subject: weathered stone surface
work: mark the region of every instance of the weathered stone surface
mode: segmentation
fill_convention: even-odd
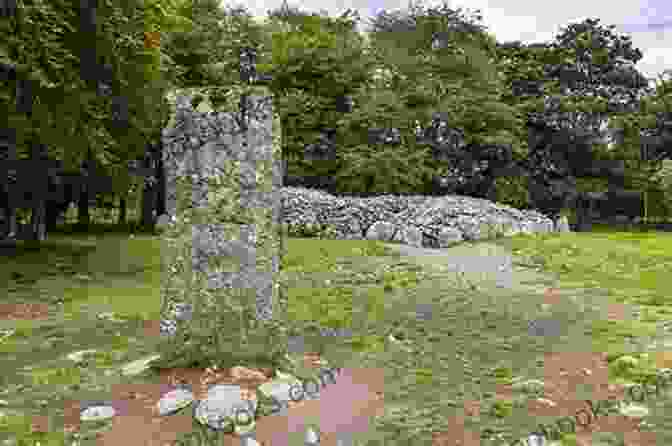
[[[165,277],[162,283],[162,322],[164,334],[174,333],[176,328],[176,314],[181,313],[188,319],[198,299],[198,305],[222,305],[234,297],[230,292],[247,290],[254,296],[257,319],[269,320],[273,314],[273,305],[278,299],[279,288],[273,279],[279,271],[280,221],[281,154],[279,145],[281,136],[279,121],[264,89],[245,90],[232,88],[200,88],[173,91],[168,97],[173,109],[170,123],[163,132],[164,159],[167,187],[167,215],[161,221],[165,243],[164,264]],[[246,128],[240,126],[239,104],[241,96],[249,92]],[[198,97],[203,99],[195,110],[192,105],[192,100]],[[189,307],[189,312],[179,311]]]
[[[422,247],[423,239],[422,232],[416,227],[408,225],[402,225],[399,229],[395,234],[392,241],[402,243],[411,246],[418,247]]]
[[[440,248],[449,247],[454,245],[463,241],[463,237],[460,231],[456,229],[447,227],[441,229],[439,233],[438,240],[438,247]]]
[[[384,221],[379,221],[370,226],[365,237],[370,240],[376,240],[388,242],[392,240],[397,230],[396,226],[392,223]]]

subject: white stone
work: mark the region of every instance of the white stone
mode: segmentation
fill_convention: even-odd
[[[465,217],[461,217],[458,221],[458,227],[462,232],[464,239],[470,241],[479,240],[485,237],[482,231],[487,230],[487,228],[481,222]]]
[[[311,446],[316,445],[316,446],[320,444],[320,436],[319,432],[311,427],[310,426],[307,430],[306,428],[306,433],[305,442],[306,446]]]
[[[155,224],[156,228],[160,230],[165,230],[170,224],[170,223],[174,221],[174,218],[172,218],[167,214],[161,214],[158,218]]]
[[[237,413],[240,420],[249,415],[250,423],[246,425],[234,425],[234,432],[241,437],[241,443],[250,446],[258,445],[253,435],[256,424],[255,413],[258,403],[256,399],[249,399],[243,398],[242,388],[238,385],[224,384],[210,386],[205,398],[197,403],[194,412],[194,418],[202,423],[206,423],[213,429],[229,428],[223,420],[227,416],[234,418]],[[276,371],[276,378],[261,385],[258,390],[266,395],[275,397],[283,407],[277,414],[286,413],[287,403],[290,399],[290,386],[295,385],[301,386],[301,381],[292,375]],[[196,401],[190,389],[184,386],[172,390],[164,394],[156,404],[157,411],[160,416],[169,416],[184,408],[189,406]],[[88,403],[87,408],[81,412],[80,417],[81,421],[108,419],[115,415],[115,409],[108,403]],[[131,363],[137,371],[137,365],[159,357],[159,355],[154,355],[149,358]],[[319,399],[319,392],[313,395],[301,395],[301,399]]]
[[[185,407],[189,406],[194,400],[194,396],[192,392],[186,389],[179,388],[169,392],[160,399],[157,403],[157,408],[160,415],[167,415],[180,410]]]
[[[251,435],[245,435],[241,436],[240,441],[240,446],[260,446],[253,434]]]
[[[106,419],[113,417],[116,413],[115,409],[110,406],[93,406],[88,408],[81,412],[80,417],[81,421],[94,421]]]
[[[256,400],[247,400],[242,397],[241,387],[236,385],[227,385],[221,384],[212,386],[208,391],[206,398],[201,401],[196,408],[194,416],[200,422],[207,425],[213,429],[218,430],[227,429],[227,417],[235,421],[236,417],[242,418],[249,417],[252,422],[249,424],[234,424],[235,433],[241,434],[253,430],[255,423],[254,413],[256,409],[257,404]]]
[[[423,238],[421,232],[417,228],[410,226],[402,226],[397,232],[392,240],[398,242],[411,246],[416,247],[422,247]]]
[[[376,240],[383,241],[387,242],[392,240],[395,234],[396,230],[396,226],[390,222],[384,221],[378,221],[369,227],[367,231],[366,238],[369,240]]]
[[[461,242],[464,240],[461,232],[455,228],[449,227],[444,228],[440,229],[438,237],[439,248],[443,248],[452,246]]]
[[[530,446],[547,446],[546,437],[535,434],[530,434],[527,438],[527,445]]]
[[[300,381],[290,376],[285,376],[278,373],[278,377],[272,381],[263,384],[259,386],[259,391],[260,391],[267,396],[272,397],[281,402],[285,402],[290,401],[290,389],[294,386],[301,385]]]
[[[320,438],[319,433],[316,429],[312,428],[308,428],[306,431],[305,436],[305,446],[319,445],[320,441]]]

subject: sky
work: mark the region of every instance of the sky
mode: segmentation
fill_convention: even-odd
[[[615,32],[631,36],[633,45],[643,52],[644,57],[635,67],[652,81],[665,69],[672,69],[672,0],[621,1],[617,0],[565,0],[553,2],[536,0],[445,0],[450,9],[462,8],[468,15],[478,9],[483,17],[482,25],[500,41],[520,40],[524,43],[550,41],[564,27],[573,22],[579,22],[586,18],[599,18],[603,25],[616,25]],[[408,0],[287,0],[290,6],[317,13],[323,10],[333,17],[339,16],[349,8],[358,11],[361,18],[359,30],[364,32],[370,19],[382,9],[389,11],[404,9],[408,6]],[[241,2],[251,14],[262,20],[267,16],[267,11],[281,6],[282,0],[261,0],[254,2]],[[242,4],[238,1],[222,0],[222,6]],[[428,6],[439,6],[442,2],[426,0],[424,4]]]

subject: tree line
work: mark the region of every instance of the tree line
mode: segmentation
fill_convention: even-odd
[[[573,185],[586,190],[603,190],[618,172],[620,189],[666,188],[662,163],[669,140],[665,122],[669,107],[670,80],[661,76],[654,88],[633,66],[644,56],[629,40],[595,18],[568,25],[549,43],[498,42],[480,22],[478,13],[470,17],[445,5],[431,8],[409,4],[409,9],[392,13],[383,10],[372,20],[367,38],[355,30],[359,19],[350,9],[339,17],[307,13],[284,4],[260,24],[242,6],[224,9],[214,0],[136,2],[122,8],[101,0],[83,6],[66,0],[48,3],[25,0],[13,16],[0,18],[0,26],[15,37],[0,45],[0,62],[15,69],[14,79],[2,84],[0,103],[8,117],[8,129],[19,129],[11,142],[24,158],[39,157],[39,144],[62,163],[49,172],[73,170],[92,181],[70,180],[69,198],[84,196],[82,184],[98,184],[85,190],[126,197],[135,173],[149,174],[144,185],[144,219],[149,225],[161,211],[160,130],[167,120],[165,94],[168,89],[237,83],[238,51],[248,45],[259,49],[258,71],[273,75],[269,85],[282,123],[286,184],[313,185],[344,194],[409,193],[444,193],[448,190],[491,197],[520,208],[532,205],[533,182],[543,183],[545,195],[553,182],[579,175]],[[507,165],[528,165],[535,158],[536,174],[526,180]],[[578,172],[586,159],[618,167]],[[531,140],[538,122],[547,124],[536,142]],[[605,140],[604,124],[616,138],[610,146]],[[565,143],[554,145],[554,132],[563,132]],[[39,193],[31,203],[50,203]],[[82,216],[89,199],[80,199]],[[482,160],[490,164],[485,170],[478,167]],[[140,168],[128,164],[141,159]],[[81,45],[96,42],[95,49]]]

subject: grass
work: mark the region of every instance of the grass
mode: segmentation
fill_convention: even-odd
[[[381,422],[391,437],[412,439],[419,434],[441,429],[438,414],[450,413],[454,401],[469,392],[514,375],[526,360],[515,360],[520,345],[528,346],[532,353],[545,351],[545,345],[531,345],[529,340],[511,341],[524,322],[500,311],[497,303],[470,284],[458,289],[453,287],[437,288],[426,273],[398,259],[398,267],[391,269],[389,259],[382,270],[375,258],[393,255],[379,243],[359,240],[330,240],[310,238],[302,234],[287,239],[287,253],[283,260],[283,273],[288,285],[288,318],[295,322],[316,322],[322,326],[352,328],[355,335],[348,345],[352,361],[360,364],[385,365],[394,388],[390,390],[390,404]],[[92,302],[103,304],[118,315],[148,319],[159,318],[160,296],[160,240],[155,235],[136,232],[131,239],[128,232],[77,234],[67,227],[64,232],[50,234],[49,239],[38,247],[27,242],[12,250],[5,248],[0,263],[0,294],[9,296],[12,302],[62,302],[65,313],[74,319]],[[642,307],[648,321],[653,323],[669,316],[669,295],[666,291],[667,275],[672,269],[672,234],[645,232],[616,232],[597,226],[594,232],[510,237],[495,240],[532,264],[559,275],[562,285],[605,289],[616,301],[636,303]],[[593,327],[594,338],[611,346],[620,345],[631,332],[631,326],[600,327],[597,322]],[[420,324],[414,316],[413,307],[421,302],[435,305],[432,322]],[[392,350],[384,345],[384,337],[391,332],[406,342],[407,350]],[[496,419],[506,416],[512,408],[496,406],[491,413]],[[464,361],[458,372],[454,371],[455,353]],[[490,323],[493,329],[474,328],[474,322]],[[29,329],[32,324],[17,322],[12,327]],[[15,430],[17,419],[10,417],[4,420]],[[42,440],[42,445],[63,444]]]
[[[663,277],[672,270],[672,233],[645,231],[614,231],[607,227],[601,226],[589,233],[568,233],[561,237],[547,236],[526,238],[514,237],[498,241],[511,249],[515,254],[532,260],[546,270],[559,274],[564,283],[573,283],[579,285],[594,284],[606,291],[618,302],[639,304],[649,311],[656,311],[663,316],[668,314],[668,308],[672,302],[672,297],[668,292],[668,281]]]

